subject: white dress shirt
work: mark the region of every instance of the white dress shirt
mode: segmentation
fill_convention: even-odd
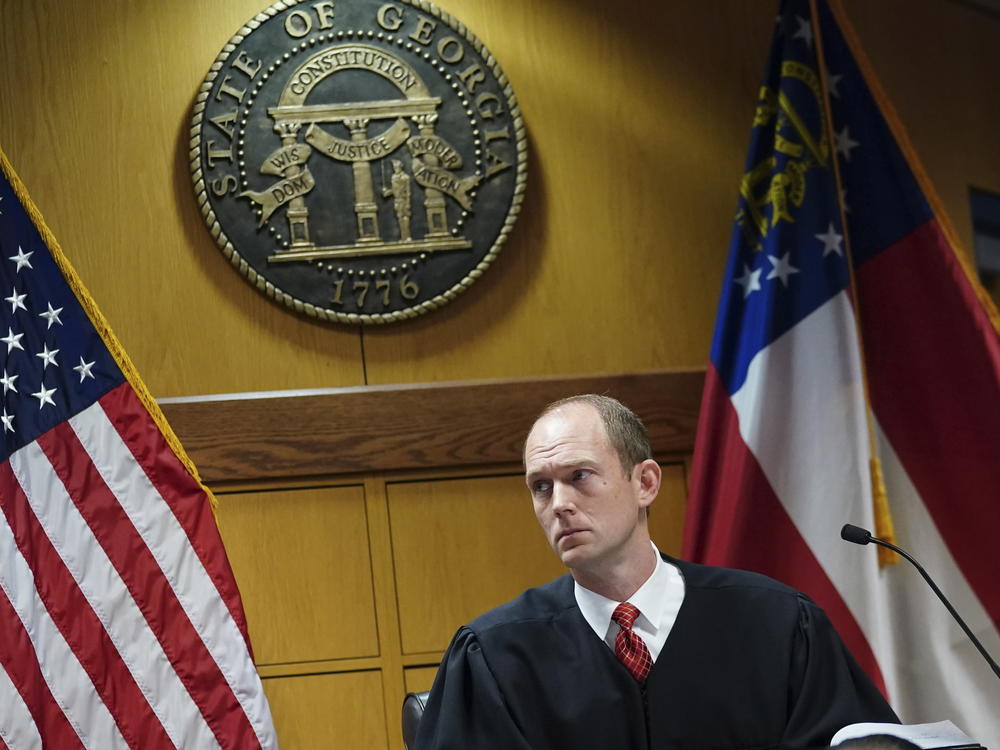
[[[653,549],[656,555],[656,565],[651,575],[627,601],[639,609],[640,613],[633,626],[633,631],[642,637],[655,663],[675,621],[684,597],[684,581],[676,566],[664,561],[654,544]],[[574,582],[574,590],[576,601],[585,619],[598,636],[613,650],[616,636],[621,628],[610,619],[619,602],[609,599]]]

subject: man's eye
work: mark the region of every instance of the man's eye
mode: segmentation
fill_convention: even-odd
[[[573,472],[572,477],[574,481],[578,481],[584,479],[589,475],[589,471],[584,469],[578,469]]]
[[[550,490],[551,486],[550,482],[544,481],[546,482],[536,482],[532,487],[532,493],[535,495],[542,495],[547,494]]]

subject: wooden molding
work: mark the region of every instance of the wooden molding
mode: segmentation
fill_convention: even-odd
[[[521,459],[522,442],[537,413],[552,400],[579,393],[594,392],[615,396],[634,409],[646,424],[656,456],[686,454],[692,449],[704,375],[702,369],[622,375],[565,377],[350,388],[300,394],[243,394],[201,398],[164,400],[160,406],[207,483],[423,469],[517,464]]]

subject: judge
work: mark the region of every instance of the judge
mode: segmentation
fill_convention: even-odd
[[[658,553],[650,540],[646,516],[661,484],[661,467],[652,459],[644,426],[628,408],[609,397],[586,395],[558,401],[545,409],[529,433],[524,450],[526,480],[536,516],[552,548],[571,573],[484,614],[458,630],[439,669],[416,739],[416,750],[594,750],[690,748],[811,748],[827,746],[834,732],[847,724],[863,721],[898,721],[890,707],[851,657],[822,610],[802,594],[762,575],[683,562]]]

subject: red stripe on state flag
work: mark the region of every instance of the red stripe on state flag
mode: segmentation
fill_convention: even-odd
[[[0,468],[0,485],[8,488],[0,501],[9,523],[17,529],[16,540],[22,555],[34,574],[36,588],[51,618],[85,670],[98,694],[111,713],[123,737],[132,748],[174,748],[173,744],[167,736],[107,633],[33,512],[9,465],[6,461]]]
[[[239,628],[248,649],[251,645],[240,595],[205,491],[194,479],[174,453],[132,389],[124,385],[111,391],[99,400],[103,408],[133,455],[168,504],[189,538],[190,542]]]
[[[222,747],[246,748],[259,747],[256,736],[242,708],[230,689],[215,660],[205,646],[152,554],[93,463],[77,459],[87,454],[71,426],[63,422],[38,441],[70,493],[74,503],[89,526],[125,584],[174,669]],[[152,497],[144,502],[155,502]]]
[[[713,365],[707,371],[694,453],[703,459],[695,464],[689,494],[696,501],[687,508],[688,520],[685,531],[684,556],[699,563],[742,568],[766,574],[807,594],[822,607],[853,656],[883,694],[887,691],[882,674],[869,642],[861,628],[775,494],[759,464],[746,445],[740,433],[737,414]]]
[[[46,738],[51,747],[68,750],[84,747],[54,698],[43,676],[34,647],[21,620],[4,591],[0,592],[0,662],[23,700],[41,736]],[[6,484],[0,484],[0,501],[4,506],[4,514],[12,529],[16,529],[7,511],[6,500],[12,488]],[[4,570],[9,570],[8,561],[3,559]]]
[[[954,558],[993,621],[1000,628],[1000,586],[996,586],[995,546],[1000,524],[1000,460],[995,441],[1000,433],[1000,339],[936,221],[931,221],[860,266],[857,276],[860,317],[863,326],[872,403],[880,424],[926,506]]]

